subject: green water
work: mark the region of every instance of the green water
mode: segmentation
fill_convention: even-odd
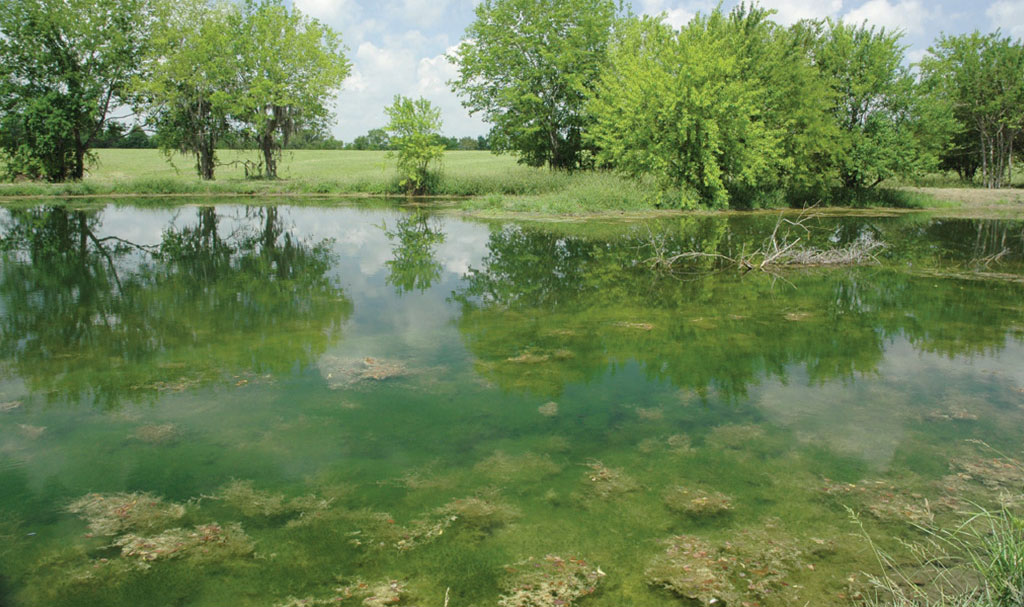
[[[685,605],[687,600],[651,582],[664,539],[686,534],[719,546],[761,529],[799,553],[775,591],[747,596],[749,604],[848,604],[849,576],[878,566],[843,506],[851,506],[882,545],[914,536],[913,514],[929,510],[936,521],[957,520],[954,499],[995,502],[997,480],[976,477],[949,489],[958,462],[994,457],[990,448],[1019,459],[1024,430],[1024,222],[930,218],[925,215],[822,217],[800,238],[815,246],[839,246],[869,237],[886,245],[875,264],[744,273],[724,262],[701,257],[670,276],[645,265],[658,242],[669,251],[698,250],[736,257],[761,245],[776,225],[775,215],[692,217],[628,223],[489,223],[392,208],[187,207],[156,210],[111,206],[91,212],[52,208],[0,212],[0,605],[284,605],[293,597],[333,604],[343,586],[398,581],[406,604],[458,607],[496,605],[526,558],[580,558],[605,573],[579,605]],[[102,536],[68,506],[92,494],[142,493],[185,508],[171,519]],[[149,561],[112,544],[129,535],[149,538],[214,522],[244,534],[237,547],[215,542]],[[713,515],[681,512],[668,503],[677,487],[728,496],[732,509]],[[885,490],[835,490],[838,483],[884,482]],[[997,488],[1020,493],[1012,478]],[[339,603],[363,604],[361,594]]]

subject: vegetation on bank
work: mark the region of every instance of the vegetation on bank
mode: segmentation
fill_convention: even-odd
[[[119,196],[192,196],[196,197],[267,196],[404,196],[407,188],[386,151],[293,150],[284,152],[280,180],[247,179],[242,164],[246,151],[219,150],[218,180],[200,180],[190,171],[190,158],[174,156],[170,165],[156,149],[106,149],[96,151],[97,163],[81,182],[48,183],[25,181],[0,185],[0,200],[11,201],[33,197]],[[554,171],[520,165],[510,156],[496,156],[486,152],[446,152],[430,185],[436,197],[462,198],[459,208],[474,212],[570,214],[617,211],[648,211],[660,208],[660,198],[651,179],[632,180],[609,171],[577,172]],[[771,206],[779,208],[825,205],[861,208],[874,207],[916,208],[956,206],[957,190],[932,190],[922,193],[907,188],[915,184],[905,181],[896,187],[857,191],[837,190],[828,198],[777,198]],[[945,187],[956,186],[955,180],[927,180],[927,185]]]

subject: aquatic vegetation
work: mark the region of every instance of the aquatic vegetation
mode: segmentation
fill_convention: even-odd
[[[0,402],[0,413],[4,413],[13,411],[18,409],[22,407],[23,405],[22,401],[14,400],[15,401]]]
[[[546,477],[555,475],[561,472],[562,467],[553,461],[546,455],[539,455],[529,452],[516,455],[510,455],[497,450],[494,454],[476,464],[474,471],[495,482],[524,482],[536,481]]]
[[[661,421],[664,417],[664,410],[661,408],[649,408],[635,407],[635,411],[639,419],[646,421]]]
[[[131,531],[147,532],[166,529],[185,515],[185,507],[179,504],[165,502],[160,498],[147,493],[123,493],[105,494],[91,493],[73,502],[67,507],[67,511],[87,521],[91,534],[105,536],[117,535]]]
[[[670,451],[675,454],[681,455],[693,452],[694,448],[692,447],[690,437],[684,434],[676,434],[669,437],[666,442]]]
[[[704,442],[709,446],[721,449],[744,450],[750,445],[750,443],[763,438],[765,434],[763,429],[754,425],[727,425],[714,428]]]
[[[26,424],[18,424],[19,433],[26,438],[33,440],[40,438],[45,432],[47,428],[43,426],[38,426]]]
[[[647,331],[651,331],[656,327],[653,324],[645,322],[621,321],[613,323],[615,327]]]
[[[112,545],[121,548],[122,556],[147,562],[185,557],[198,560],[220,560],[250,556],[254,550],[254,545],[239,524],[235,523],[223,526],[216,523],[209,523],[197,526],[190,530],[179,528],[169,529],[153,536],[141,536],[133,534],[126,534],[116,539]]]
[[[312,607],[334,605],[346,603],[350,600],[357,601],[367,607],[387,607],[395,605],[401,605],[406,598],[406,584],[398,580],[386,580],[368,584],[360,579],[342,586],[335,588],[332,596],[324,598],[307,597],[302,599],[291,597],[282,603],[278,603],[275,607]]]
[[[344,358],[331,355],[324,355],[317,361],[317,365],[329,388],[333,390],[352,387],[367,382],[377,382],[406,376],[410,373],[406,365],[402,362],[371,357],[355,358]]]
[[[594,593],[600,581],[606,575],[600,567],[589,564],[583,559],[569,557],[565,558],[548,554],[543,559],[531,558],[506,566],[505,570],[509,574],[502,586],[503,592],[498,601],[499,607],[571,607],[574,601]]]
[[[665,551],[652,560],[645,572],[648,584],[664,588],[681,597],[705,605],[723,604],[730,606],[770,602],[781,605],[796,604],[796,587],[787,581],[787,577],[801,565],[802,552],[795,541],[782,534],[770,521],[764,527],[737,532],[728,541],[713,543],[695,536],[679,535],[664,540]]]
[[[954,458],[951,462],[951,468],[958,479],[980,484],[990,490],[998,491],[1003,490],[1020,491],[1024,490],[1024,463],[1006,456],[978,456]]]
[[[150,424],[139,426],[131,436],[140,441],[156,445],[172,444],[181,438],[181,430],[174,423],[167,423],[165,424]]]
[[[258,490],[253,487],[253,482],[249,480],[234,480],[220,489],[215,495],[206,498],[220,501],[237,510],[245,517],[256,518],[299,517],[330,508],[331,500],[311,495],[289,498],[281,494]]]
[[[825,483],[821,490],[827,495],[840,498],[847,507],[852,500],[861,505],[877,519],[889,521],[903,521],[918,525],[931,524],[935,518],[931,503],[921,494],[909,492],[907,489],[889,481],[879,480],[863,480],[856,483],[835,482],[824,478]]]
[[[538,407],[538,411],[542,416],[549,417],[555,417],[558,413],[558,405],[555,401],[550,401]]]
[[[460,527],[467,528],[481,534],[486,534],[497,528],[508,524],[521,516],[517,509],[499,500],[495,494],[485,496],[457,499],[440,508],[435,512],[444,520],[458,521]]]
[[[924,417],[927,421],[973,421],[978,420],[978,415],[971,412],[961,407],[953,407],[946,410],[937,409],[926,413]]]
[[[732,498],[719,492],[677,486],[669,489],[665,492],[663,500],[666,505],[671,511],[695,517],[707,517],[720,515],[733,509]]]
[[[587,486],[587,494],[591,497],[602,499],[610,499],[638,489],[636,482],[619,469],[608,468],[598,460],[590,460],[585,465],[588,469],[583,476]]]

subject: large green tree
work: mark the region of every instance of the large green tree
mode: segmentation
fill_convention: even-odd
[[[547,165],[557,169],[574,169],[590,166],[591,160],[582,137],[592,122],[586,107],[588,92],[605,65],[607,48],[617,10],[615,0],[485,0],[476,7],[476,19],[466,30],[464,40],[450,59],[458,66],[459,76],[450,83],[471,113],[479,113],[492,125],[491,144],[494,151],[516,153],[520,162],[533,166]]]
[[[813,54],[815,63],[834,92],[832,115],[842,135],[836,141],[836,166],[843,186],[850,188],[874,187],[891,176],[919,174],[937,165],[938,154],[947,140],[950,126],[943,106],[935,98],[924,94],[907,65],[900,32],[891,32],[884,29],[828,20],[804,25],[817,31]]]
[[[89,158],[89,150],[102,135],[112,109],[128,101],[128,83],[138,70],[154,19],[150,0],[4,0],[0,5],[0,152],[8,174],[58,181],[83,178]]]
[[[211,4],[209,0],[183,0],[163,5],[160,25],[154,33],[152,50],[145,62],[144,74],[134,83],[142,105],[155,129],[158,146],[167,154],[175,152],[194,155],[199,176],[204,179],[213,179],[216,163],[216,147],[220,139],[231,130],[229,117],[236,86],[238,58],[233,49],[234,38],[229,26],[229,14],[236,9],[231,5]]]
[[[156,131],[157,142],[165,154],[177,153],[196,156],[196,170],[203,179],[213,179],[216,162],[216,147],[219,140],[230,131],[229,112],[237,78],[238,58],[233,52],[233,37],[229,28],[228,16],[234,7],[224,4],[211,4],[209,0],[183,0],[179,2],[164,4],[160,26],[155,33],[152,51],[145,60],[143,74],[135,83],[142,108]]]
[[[423,194],[427,192],[432,175],[431,166],[441,161],[446,147],[440,143],[441,139],[440,131],[442,127],[441,110],[425,98],[413,99],[396,94],[393,104],[384,109],[390,121],[385,130],[391,135],[390,143],[396,150],[399,171],[402,177],[402,184],[408,192],[415,194]]]
[[[922,71],[935,93],[950,104],[957,124],[957,135],[945,158],[945,165],[958,170],[962,176],[974,174],[972,168],[981,166],[983,183],[990,188],[999,188],[1005,184],[1012,165],[1015,143],[1024,131],[1024,45],[998,33],[983,35],[976,31],[970,34],[940,37],[921,63]]]
[[[340,34],[315,19],[309,18],[293,7],[289,8],[282,0],[246,0],[239,10],[232,14],[233,35],[235,39],[235,55],[238,61],[237,87],[233,95],[232,115],[248,138],[256,144],[262,155],[264,175],[268,178],[277,178],[277,163],[282,149],[292,134],[300,130],[316,131],[325,129],[331,114],[328,104],[350,71],[350,64],[345,57]]]
[[[656,19],[640,18],[621,28],[610,54],[609,68],[603,72],[589,107],[596,120],[590,136],[603,163],[633,177],[653,176],[663,192],[679,193],[677,200],[664,200],[672,206],[692,207],[700,205],[722,208],[728,204],[755,205],[768,202],[763,197],[790,187],[805,188],[820,186],[828,177],[829,146],[836,133],[825,113],[831,96],[808,59],[805,37],[772,23],[769,11],[741,6],[727,14],[719,10],[696,18],[678,31]]]

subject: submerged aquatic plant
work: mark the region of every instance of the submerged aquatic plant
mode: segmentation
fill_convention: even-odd
[[[645,573],[649,584],[662,587],[681,597],[707,605],[737,605],[771,599],[782,605],[794,604],[796,588],[786,581],[787,576],[799,567],[802,552],[795,541],[782,535],[770,521],[762,528],[740,531],[724,542],[714,543],[692,535],[679,535],[664,540],[665,551],[652,560]]]
[[[598,584],[606,574],[597,566],[591,565],[581,558],[566,558],[549,554],[542,559],[530,558],[505,567],[508,576],[503,585],[503,592],[498,602],[499,607],[571,607],[574,601],[594,593]]]
[[[719,492],[677,486],[665,491],[664,502],[670,510],[694,517],[701,517],[716,516],[727,512],[733,509],[732,499],[728,496]]]
[[[132,435],[132,437],[143,442],[155,445],[161,445],[174,443],[181,438],[181,430],[174,423],[167,423],[165,424],[150,424],[139,426]]]
[[[251,480],[234,480],[220,489],[216,495],[206,497],[210,499],[218,500],[237,510],[244,516],[250,518],[271,518],[304,516],[329,508],[332,500],[320,498],[314,495],[302,496],[290,499],[283,495],[255,489]]]
[[[147,532],[165,529],[184,516],[186,508],[179,504],[165,502],[160,498],[147,493],[123,493],[105,494],[91,493],[75,501],[68,506],[67,511],[78,515],[86,521],[92,534],[104,536],[112,536],[131,531]]]
[[[621,470],[606,467],[603,463],[597,460],[590,460],[585,465],[588,469],[583,478],[587,484],[587,493],[592,497],[603,499],[609,499],[638,489],[637,484]]]
[[[402,362],[371,357],[355,358],[344,358],[331,355],[324,355],[318,360],[317,365],[329,388],[333,390],[338,389],[349,388],[367,382],[378,382],[409,375],[408,367]]]
[[[208,523],[189,530],[181,528],[170,529],[153,536],[141,536],[133,534],[124,535],[114,541],[113,545],[121,548],[122,556],[138,559],[145,562],[186,557],[204,560],[222,559],[252,555],[255,546],[238,523],[222,526],[216,523]]]

